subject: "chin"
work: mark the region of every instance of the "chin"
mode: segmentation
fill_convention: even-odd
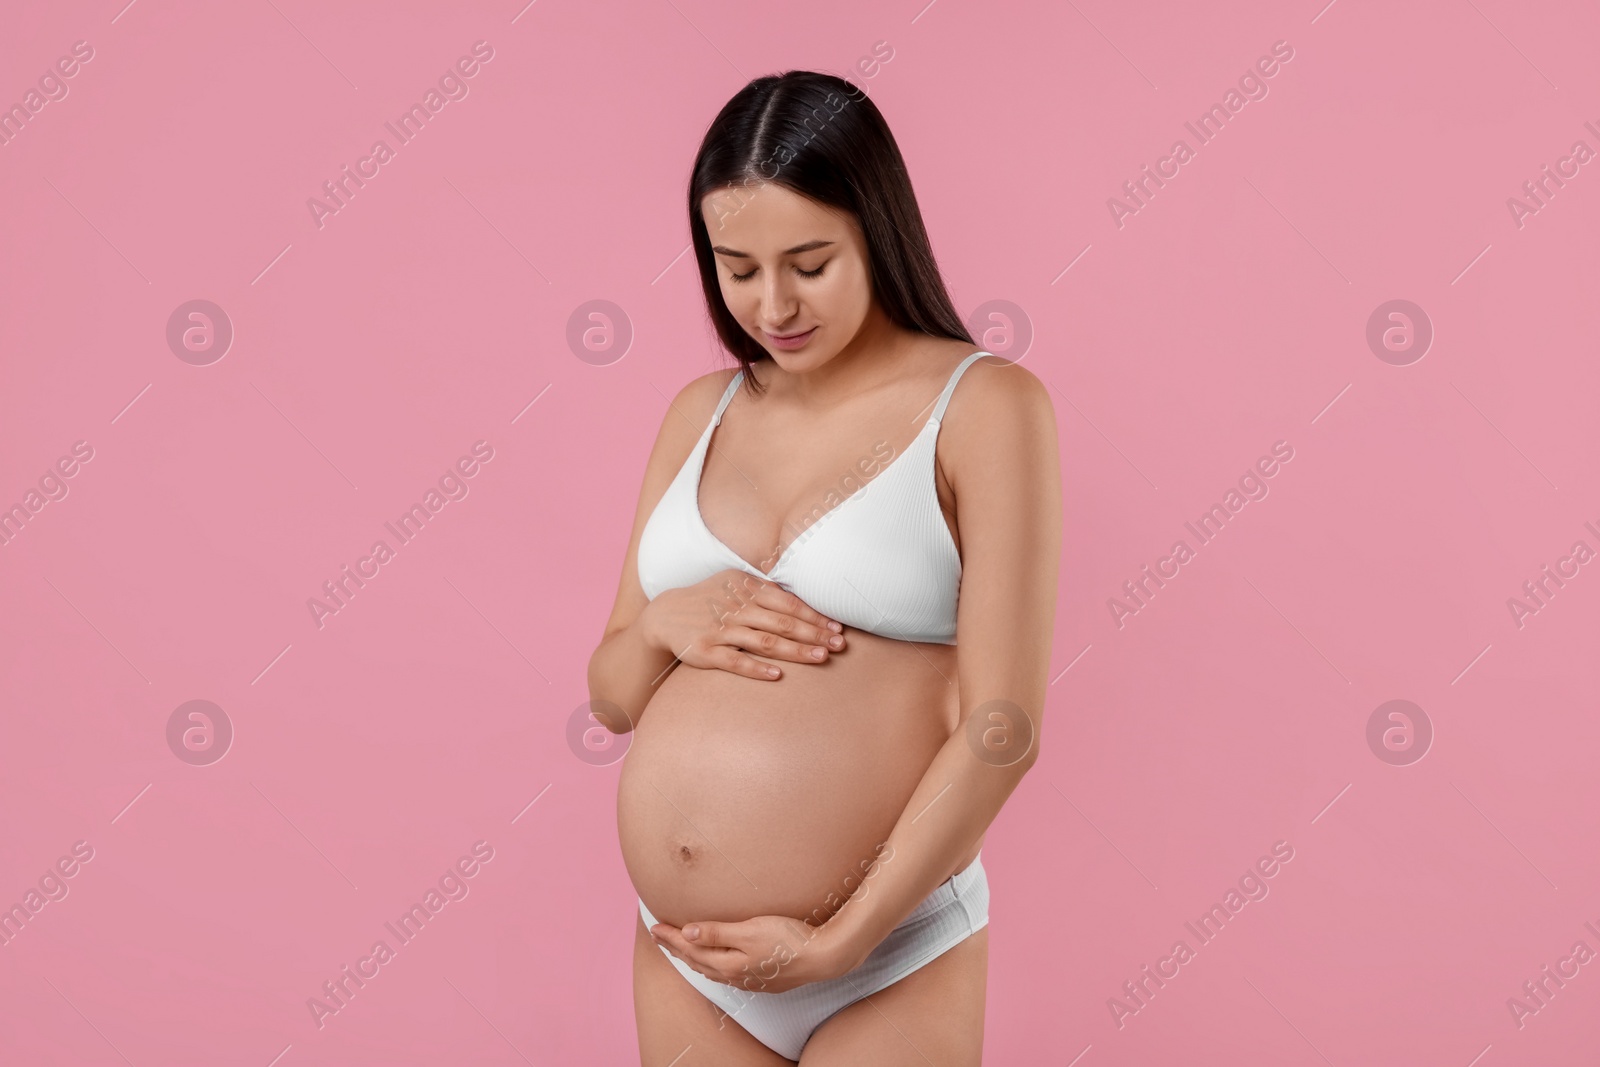
[[[769,356],[774,364],[787,374],[800,375],[821,366],[827,362],[827,357],[808,352],[804,354],[784,352],[769,352]]]
[[[818,344],[815,337],[802,349],[796,350],[780,349],[767,343],[763,332],[758,335],[753,335],[766,359],[785,374],[802,375],[825,365],[838,354],[836,349]]]

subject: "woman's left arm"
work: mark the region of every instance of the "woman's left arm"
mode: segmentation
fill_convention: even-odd
[[[940,433],[952,435],[945,472],[955,493],[963,566],[956,633],[960,723],[928,768],[887,840],[892,862],[878,863],[871,876],[818,931],[818,941],[841,974],[854,968],[947,877],[959,859],[984,834],[1038,754],[1052,641],[1063,522],[1058,443],[1054,412],[1046,385],[1015,364],[996,364],[986,357],[968,372],[984,368],[957,415]]]
[[[881,857],[832,917],[817,928],[791,918],[766,916],[735,923],[693,923],[680,930],[658,924],[651,935],[700,973],[724,983],[775,992],[850,972],[942,882],[975,841],[983,835],[1038,754],[1052,638],[1062,536],[1062,498],[1055,414],[1046,385],[1022,367],[988,357],[969,370],[956,419],[939,430],[947,438],[945,474],[955,494],[962,566],[957,625],[959,725],[935,757],[880,851]]]

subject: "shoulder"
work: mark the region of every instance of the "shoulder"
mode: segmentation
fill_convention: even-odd
[[[738,373],[739,367],[715,370],[692,379],[681,388],[671,402],[675,406],[683,409],[684,413],[700,424],[700,429],[704,429],[722,396]]]
[[[1046,490],[1059,477],[1059,442],[1050,388],[1027,368],[1002,357],[984,354],[968,365],[951,396],[939,433],[938,466],[958,496],[974,499],[1005,498],[1018,494],[1028,499]]]
[[[712,419],[716,406],[739,369],[734,368],[713,371],[690,380],[667,400],[649,462],[650,467],[657,472],[675,471],[686,460]]]
[[[1052,389],[1031,371],[1003,357],[983,355],[968,366],[952,395],[941,425],[938,464],[957,499],[967,506],[957,508],[964,550],[973,531],[995,521],[1013,528],[1013,534],[1025,528],[1023,515],[1042,521],[1059,514],[1061,461]]]
[[[999,356],[985,353],[968,365],[952,394],[946,413],[944,431],[963,437],[977,435],[1041,441],[1047,436],[1053,445],[1055,433],[1054,406],[1050,388],[1026,367]],[[968,352],[962,358],[976,353]]]
[[[692,443],[702,433],[710,422],[718,404],[738,372],[738,368],[724,368],[690,379],[669,401],[663,416],[662,439],[677,439],[685,434]]]

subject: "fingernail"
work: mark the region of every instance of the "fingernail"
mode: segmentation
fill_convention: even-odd
[[[828,644],[833,648],[837,649],[843,646],[843,638],[839,636],[835,636],[829,639]]]
[[[683,933],[686,939],[691,940],[698,940],[699,929],[697,924],[691,924],[683,929]]]
[[[842,631],[842,625],[838,622],[829,620],[828,627],[837,633]]]
[[[825,656],[825,650],[821,648],[813,648],[810,653],[811,658],[819,660]]]
[[[766,672],[769,677],[775,678],[779,676],[779,670],[775,667],[771,667],[769,666]]]

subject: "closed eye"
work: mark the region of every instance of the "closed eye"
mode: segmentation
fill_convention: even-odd
[[[823,272],[828,262],[825,262],[813,271],[806,271],[796,267],[796,273],[803,277],[810,278],[814,278],[820,276]],[[730,274],[730,280],[737,282],[743,282],[748,280],[757,272],[754,270],[742,275],[738,274]]]

